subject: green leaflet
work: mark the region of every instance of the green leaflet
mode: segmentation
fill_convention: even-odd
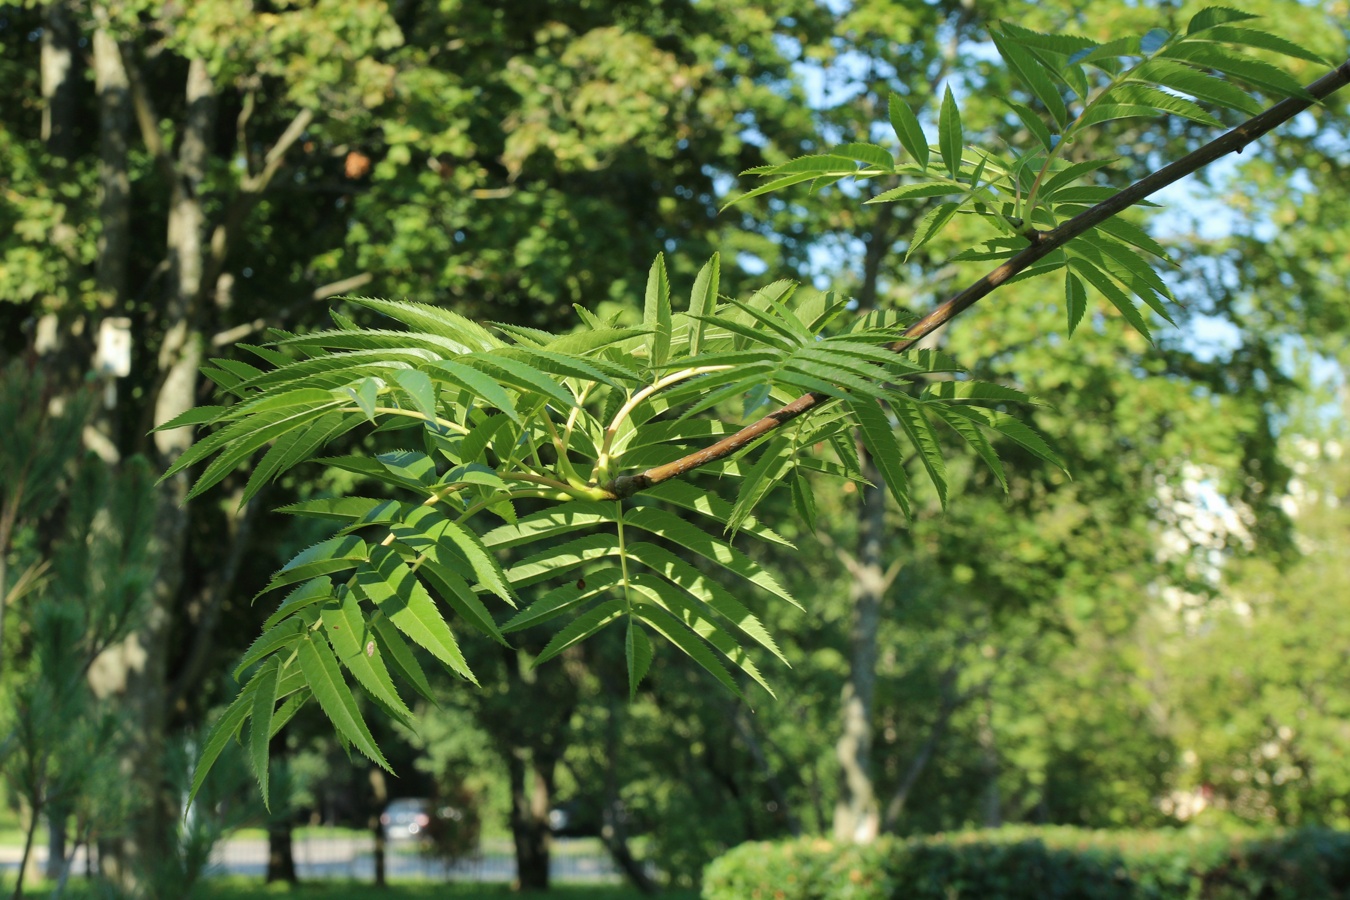
[[[830,155],[843,157],[861,162],[867,166],[878,169],[884,172],[894,171],[895,161],[892,155],[886,149],[874,144],[854,142],[836,146],[830,151]]]
[[[1065,290],[1068,334],[1071,336],[1081,320],[1086,308],[1086,293],[1082,281],[1070,271],[1065,271]]]
[[[595,525],[614,521],[613,504],[608,502],[572,501],[520,518],[517,523],[500,526],[483,536],[482,541],[486,548],[503,549],[536,542],[544,538],[575,531]]]
[[[256,662],[298,641],[303,632],[303,625],[298,619],[286,618],[278,624],[271,626],[271,619],[268,620],[269,628],[251,644],[234,670],[233,676],[237,681],[243,672]],[[311,603],[331,596],[331,589],[326,589],[322,596],[315,596]],[[286,613],[294,611],[294,607]]]
[[[993,446],[974,423],[940,404],[936,404],[932,407],[935,414],[964,439],[985,463],[1006,493],[1009,488],[1004,468]]]
[[[259,688],[256,675],[240,692],[213,727],[205,740],[196,764],[188,799],[188,807],[192,803],[217,759],[228,743],[238,734],[243,723],[253,712],[253,697]]]
[[[669,356],[671,340],[671,314],[670,291],[663,254],[658,253],[650,269],[646,290],[643,325],[650,333],[647,344],[649,362],[653,366],[663,366]]]
[[[1021,391],[1001,385],[980,381],[943,381],[926,386],[922,394],[922,399],[940,399],[948,403],[970,401],[998,401],[1041,405],[1041,402]],[[936,409],[936,404],[928,407]]]
[[[1016,73],[1032,92],[1046,107],[1061,131],[1068,123],[1068,113],[1058,88],[1040,62],[1030,53],[997,31],[990,31],[991,38],[997,50],[1012,71]]]
[[[432,333],[463,345],[463,352],[492,349],[502,343],[480,325],[440,306],[366,298],[348,297],[350,301],[383,314],[412,328]]]
[[[980,407],[954,406],[946,408],[945,412],[952,416],[958,416],[969,420],[994,431],[1012,440],[1039,458],[1054,465],[1067,473],[1068,471],[1063,461],[1042,437],[1021,421],[1005,413]]]
[[[939,117],[939,147],[945,165],[952,178],[959,178],[962,157],[962,150],[964,139],[960,113],[949,86],[947,86],[941,106]]]
[[[312,694],[306,691],[295,693],[288,697],[276,711],[272,718],[271,737],[275,737],[304,705],[312,698]]]
[[[1138,309],[1126,294],[1112,281],[1108,275],[1090,261],[1078,256],[1071,256],[1069,263],[1070,268],[1105,296],[1117,309],[1131,326],[1148,340],[1153,341],[1147,325]]]
[[[933,238],[951,219],[959,209],[961,204],[954,202],[945,202],[934,207],[920,220],[905,256],[906,262],[921,248]]]
[[[254,680],[257,686],[253,693],[253,701],[249,748],[249,758],[260,788],[264,804],[270,810],[269,747],[272,731],[272,724],[277,698],[277,689],[279,666],[278,660],[273,658],[260,670]]]
[[[339,661],[380,705],[406,725],[411,724],[413,713],[399,696],[374,639],[373,632],[362,613],[359,603],[353,593],[349,592],[338,604],[325,607],[321,613],[323,629]]]
[[[370,623],[379,652],[387,664],[400,679],[412,686],[419,695],[431,703],[435,703],[430,686],[423,671],[412,650],[396,629],[383,614],[378,613],[370,618]]]
[[[326,640],[311,634],[302,639],[298,646],[298,657],[301,669],[316,700],[341,737],[382,768],[392,771],[369,731]]]
[[[614,532],[605,532],[577,539],[530,556],[519,562],[506,571],[506,578],[517,588],[525,586],[550,577],[563,576],[572,569],[592,561],[619,554],[618,539]]]
[[[725,619],[746,635],[786,664],[787,660],[770,634],[757,617],[746,608],[732,593],[668,550],[646,541],[629,542],[626,549],[629,557],[678,586],[700,605]]]
[[[420,562],[419,573],[441,598],[471,625],[504,646],[507,642],[499,631],[491,614],[465,580],[458,575],[449,564],[440,558],[441,548],[433,546],[426,551]]]
[[[870,456],[905,516],[911,516],[908,480],[904,471],[902,454],[890,424],[880,406],[871,400],[860,400],[849,404],[859,425],[859,435]]]
[[[752,658],[736,640],[708,617],[706,611],[698,603],[692,603],[690,597],[663,579],[646,573],[639,573],[633,576],[631,587],[647,599],[636,606],[640,617],[649,603],[665,611],[700,638],[719,652],[730,662],[746,674],[772,696],[773,692]],[[701,663],[700,656],[682,647],[693,658]]]
[[[624,523],[679,545],[715,563],[730,572],[797,606],[797,602],[778,582],[773,576],[739,551],[690,523],[662,509],[647,507],[624,513]]]
[[[500,410],[518,424],[524,424],[520,414],[516,409],[513,400],[497,381],[469,366],[459,363],[446,360],[440,360],[427,365],[427,373],[431,378],[449,383],[467,390],[481,400],[483,404]]]
[[[625,653],[630,685],[630,700],[635,699],[637,687],[648,671],[653,658],[653,651],[649,640],[635,618],[630,617],[625,640]]]
[[[928,181],[905,185],[889,190],[869,199],[865,203],[872,204],[950,195],[963,193],[968,187],[958,181]]]
[[[814,496],[808,480],[801,474],[799,466],[793,473],[790,484],[794,509],[811,532],[815,533],[817,525],[817,513]]]
[[[447,518],[431,506],[405,507],[405,513],[399,518],[408,528],[394,530],[400,540],[412,544],[409,538],[425,540],[437,545],[454,555],[439,557],[439,563],[452,569],[455,556],[464,561],[478,581],[508,604],[514,606],[515,601],[507,579],[498,561],[487,549],[480,538],[461,525]]]
[[[688,310],[692,322],[689,346],[689,356],[699,355],[703,339],[704,325],[701,317],[711,314],[715,308],[717,301],[720,276],[720,254],[714,254],[698,273],[694,285]]]
[[[378,546],[372,554],[372,565],[359,571],[355,579],[354,590],[374,604],[400,632],[430,652],[453,672],[476,684],[476,679],[470,671],[454,636],[426,589],[394,551]]]
[[[590,637],[607,625],[624,615],[629,601],[622,599],[615,599],[598,605],[559,631],[534,661],[533,665],[537,667],[572,646]]]
[[[466,363],[480,369],[490,370],[491,376],[501,380],[524,394],[531,393],[555,402],[560,410],[570,409],[575,401],[571,394],[543,371],[523,361],[502,353],[477,354],[463,359]],[[596,372],[603,380],[603,374]]]
[[[699,513],[725,525],[732,513],[732,505],[713,492],[702,490],[684,481],[672,480],[646,490],[645,496],[655,498],[690,511]],[[762,540],[790,548],[795,547],[792,543],[759,521],[753,516],[746,516],[740,524],[737,530],[750,534]]]
[[[1025,106],[1011,101],[1005,101],[1032,135],[1041,144],[1042,148],[1048,151],[1053,149],[1055,143],[1052,134],[1041,118],[1041,117]]]
[[[504,633],[510,633],[545,622],[588,600],[604,593],[623,582],[623,570],[614,566],[590,571],[575,583],[567,583],[550,591],[534,603],[519,612],[501,628]]]
[[[725,687],[739,698],[744,699],[743,693],[724,667],[701,638],[686,625],[668,612],[655,600],[660,596],[652,585],[645,583],[634,585],[636,589],[648,595],[649,600],[634,605],[633,613],[711,674]]]
[[[902,146],[921,168],[927,169],[929,161],[929,150],[923,130],[917,118],[903,98],[893,93],[889,96],[888,107],[890,122]]]
[[[787,437],[780,436],[770,440],[743,478],[736,502],[725,524],[728,532],[735,533],[749,517],[752,511],[771,490],[778,485],[791,467],[794,445]]]
[[[941,505],[945,510],[947,503],[947,480],[945,458],[935,433],[924,411],[925,405],[903,394],[896,394],[891,397],[891,407],[914,448],[937,493]]]
[[[354,568],[369,559],[370,551],[364,540],[355,536],[347,535],[329,539],[304,550],[289,561],[257,596],[283,586],[312,579],[320,576]]]
[[[433,422],[438,418],[437,401],[437,391],[430,378],[423,372],[411,369],[394,372],[394,379],[407,393],[414,407],[429,422]]]

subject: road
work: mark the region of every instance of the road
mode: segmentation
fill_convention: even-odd
[[[514,857],[497,849],[450,865],[422,855],[411,842],[391,842],[386,855],[386,875],[391,879],[420,879],[489,882],[510,882],[516,875]],[[293,849],[298,877],[302,880],[349,879],[372,880],[374,872],[371,839],[366,837],[308,835],[294,839]],[[555,841],[552,869],[553,878],[559,881],[618,881],[620,877],[608,856],[577,853],[566,838]],[[211,859],[213,874],[264,877],[269,850],[265,839],[231,839],[221,843],[214,850]],[[11,871],[17,869],[22,849],[16,846],[0,846],[0,869]],[[74,861],[73,872],[85,872],[85,857],[82,849]],[[45,862],[46,847],[35,847],[39,865]]]

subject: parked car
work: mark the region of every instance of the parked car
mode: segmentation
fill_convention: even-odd
[[[380,821],[387,839],[408,839],[420,837],[431,822],[431,805],[429,800],[421,798],[401,798],[390,802],[380,817]]]

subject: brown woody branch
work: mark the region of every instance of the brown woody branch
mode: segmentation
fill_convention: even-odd
[[[1190,174],[1231,153],[1242,151],[1246,146],[1350,82],[1350,59],[1305,88],[1311,99],[1288,97],[1204,146],[1144,178],[1051,231],[1040,234],[1039,239],[970,286],[940,304],[906,330],[903,338],[889,348],[901,353],[946,324],[1028,267],[1092,228]],[[613,479],[602,488],[617,500],[728,457],[831,399],[828,395],[812,392],[800,397],[717,443],[670,463]]]

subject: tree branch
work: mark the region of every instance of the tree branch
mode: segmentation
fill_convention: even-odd
[[[141,74],[128,45],[119,43],[118,47],[128,79],[133,108],[143,142],[165,176],[172,182],[177,176],[176,166],[160,134],[157,115]]]
[[[945,301],[907,329],[903,339],[891,345],[892,351],[903,352],[947,323],[1036,262],[1106,220],[1198,170],[1231,153],[1240,153],[1248,144],[1350,83],[1350,59],[1305,88],[1312,99],[1286,98],[1204,146],[1157,171],[1050,231],[975,283]],[[728,457],[831,399],[828,395],[812,392],[800,397],[719,442],[667,464],[650,468],[638,474],[617,476],[602,487],[616,499],[623,499],[653,486]]]
[[[210,244],[210,255],[201,289],[205,291],[212,290],[223,268],[230,249],[246,217],[282,166],[286,154],[314,119],[313,110],[301,109],[266,154],[263,167],[257,174],[246,174],[241,181],[239,190],[227,208],[221,221],[213,231]]]

